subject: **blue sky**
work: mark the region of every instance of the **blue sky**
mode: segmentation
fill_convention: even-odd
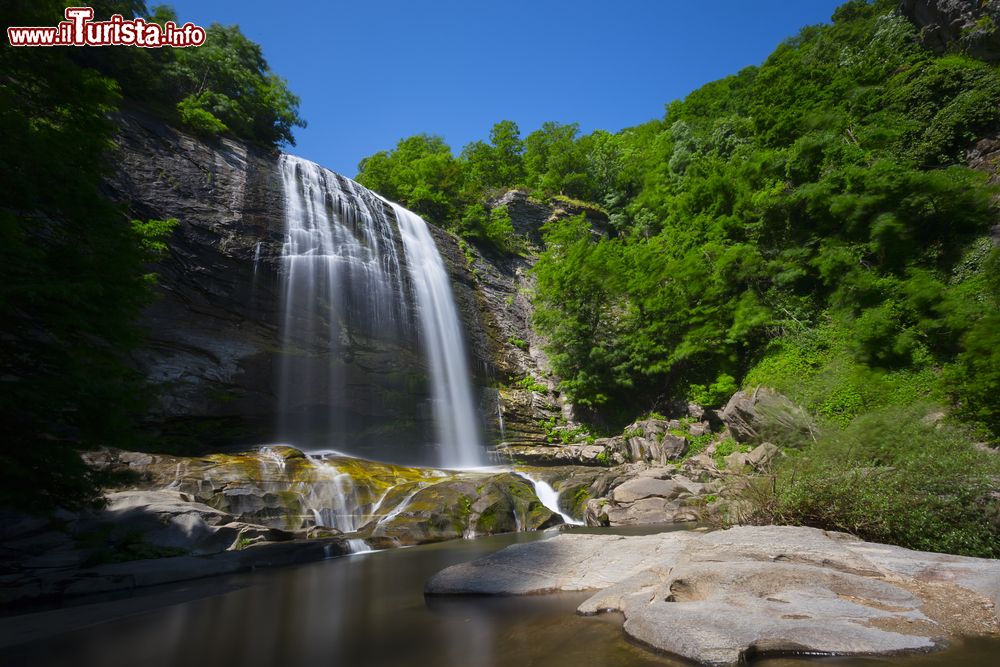
[[[664,104],[710,81],[763,61],[776,45],[806,25],[826,22],[842,0],[706,0],[504,1],[337,0],[325,2],[297,0],[163,0],[174,6],[183,22],[238,24],[246,35],[261,44],[272,69],[286,78],[301,100],[301,113],[310,125],[297,131],[297,145],[291,151],[352,177],[362,156],[393,147],[400,138],[421,132],[442,135],[456,152],[469,141],[486,138],[494,121],[514,119],[525,135],[545,121],[578,122],[585,133],[599,128],[614,131],[663,115]]]

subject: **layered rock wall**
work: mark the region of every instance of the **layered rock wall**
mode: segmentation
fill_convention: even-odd
[[[124,204],[132,218],[176,219],[180,222],[168,241],[168,256],[152,269],[160,276],[156,299],[143,314],[142,323],[149,334],[145,344],[134,355],[134,365],[145,374],[156,390],[156,401],[148,420],[166,435],[209,451],[274,440],[279,402],[277,392],[281,350],[281,253],[285,237],[284,198],[277,153],[234,140],[201,141],[137,111],[122,114],[113,161],[119,167],[106,183],[110,196]],[[403,341],[349,333],[342,344],[341,386],[316,393],[330,396],[328,403],[313,409],[340,411],[345,430],[324,445],[357,454],[412,463],[433,462],[431,453],[425,451],[433,433],[425,359],[416,336]],[[487,332],[481,301],[463,252],[450,234],[430,227],[452,278],[453,291],[463,320],[471,366],[482,388],[493,379],[494,341]],[[318,364],[332,363],[328,356],[315,358]],[[495,410],[483,415],[487,426]]]

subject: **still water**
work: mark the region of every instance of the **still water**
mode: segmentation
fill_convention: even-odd
[[[511,543],[546,538],[553,532],[496,536],[344,557],[306,565],[210,580],[142,592],[128,598],[104,600],[0,619],[0,661],[5,667],[62,665],[106,667],[296,666],[390,667],[394,666],[483,667],[678,666],[688,664],[647,650],[629,641],[621,630],[621,616],[580,617],[573,610],[588,594],[566,594],[513,598],[423,598],[423,583],[439,569],[495,551]],[[990,666],[1000,665],[1000,640],[977,640],[938,653],[881,659],[778,658],[755,663],[772,667],[836,665],[846,667],[943,667],[947,665]]]

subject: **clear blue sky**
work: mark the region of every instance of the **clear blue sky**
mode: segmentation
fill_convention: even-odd
[[[662,115],[665,103],[683,96],[701,85],[763,61],[776,45],[806,25],[826,22],[842,0],[564,0],[355,0],[349,1],[263,0],[162,0],[174,6],[183,22],[238,24],[246,35],[262,45],[271,68],[286,78],[301,100],[301,113],[310,126],[297,130],[297,145],[291,151],[352,177],[362,156],[393,147],[400,138],[421,132],[442,135],[456,153],[469,141],[486,138],[491,124],[504,118],[516,121],[525,135],[545,121],[578,122],[585,133],[597,129],[615,131]]]

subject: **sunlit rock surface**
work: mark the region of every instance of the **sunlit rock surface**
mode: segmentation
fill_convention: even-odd
[[[710,533],[688,531],[638,537],[591,535],[562,535],[546,541],[511,546],[493,555],[443,570],[428,581],[426,592],[435,595],[513,595],[594,589],[597,593],[579,606],[579,613],[623,612],[625,633],[648,645],[707,665],[736,665],[756,655],[774,652],[821,654],[878,654],[931,649],[950,637],[996,633],[1000,628],[996,612],[1000,599],[1000,561],[927,553],[860,541],[848,535],[804,527],[739,527]]]

